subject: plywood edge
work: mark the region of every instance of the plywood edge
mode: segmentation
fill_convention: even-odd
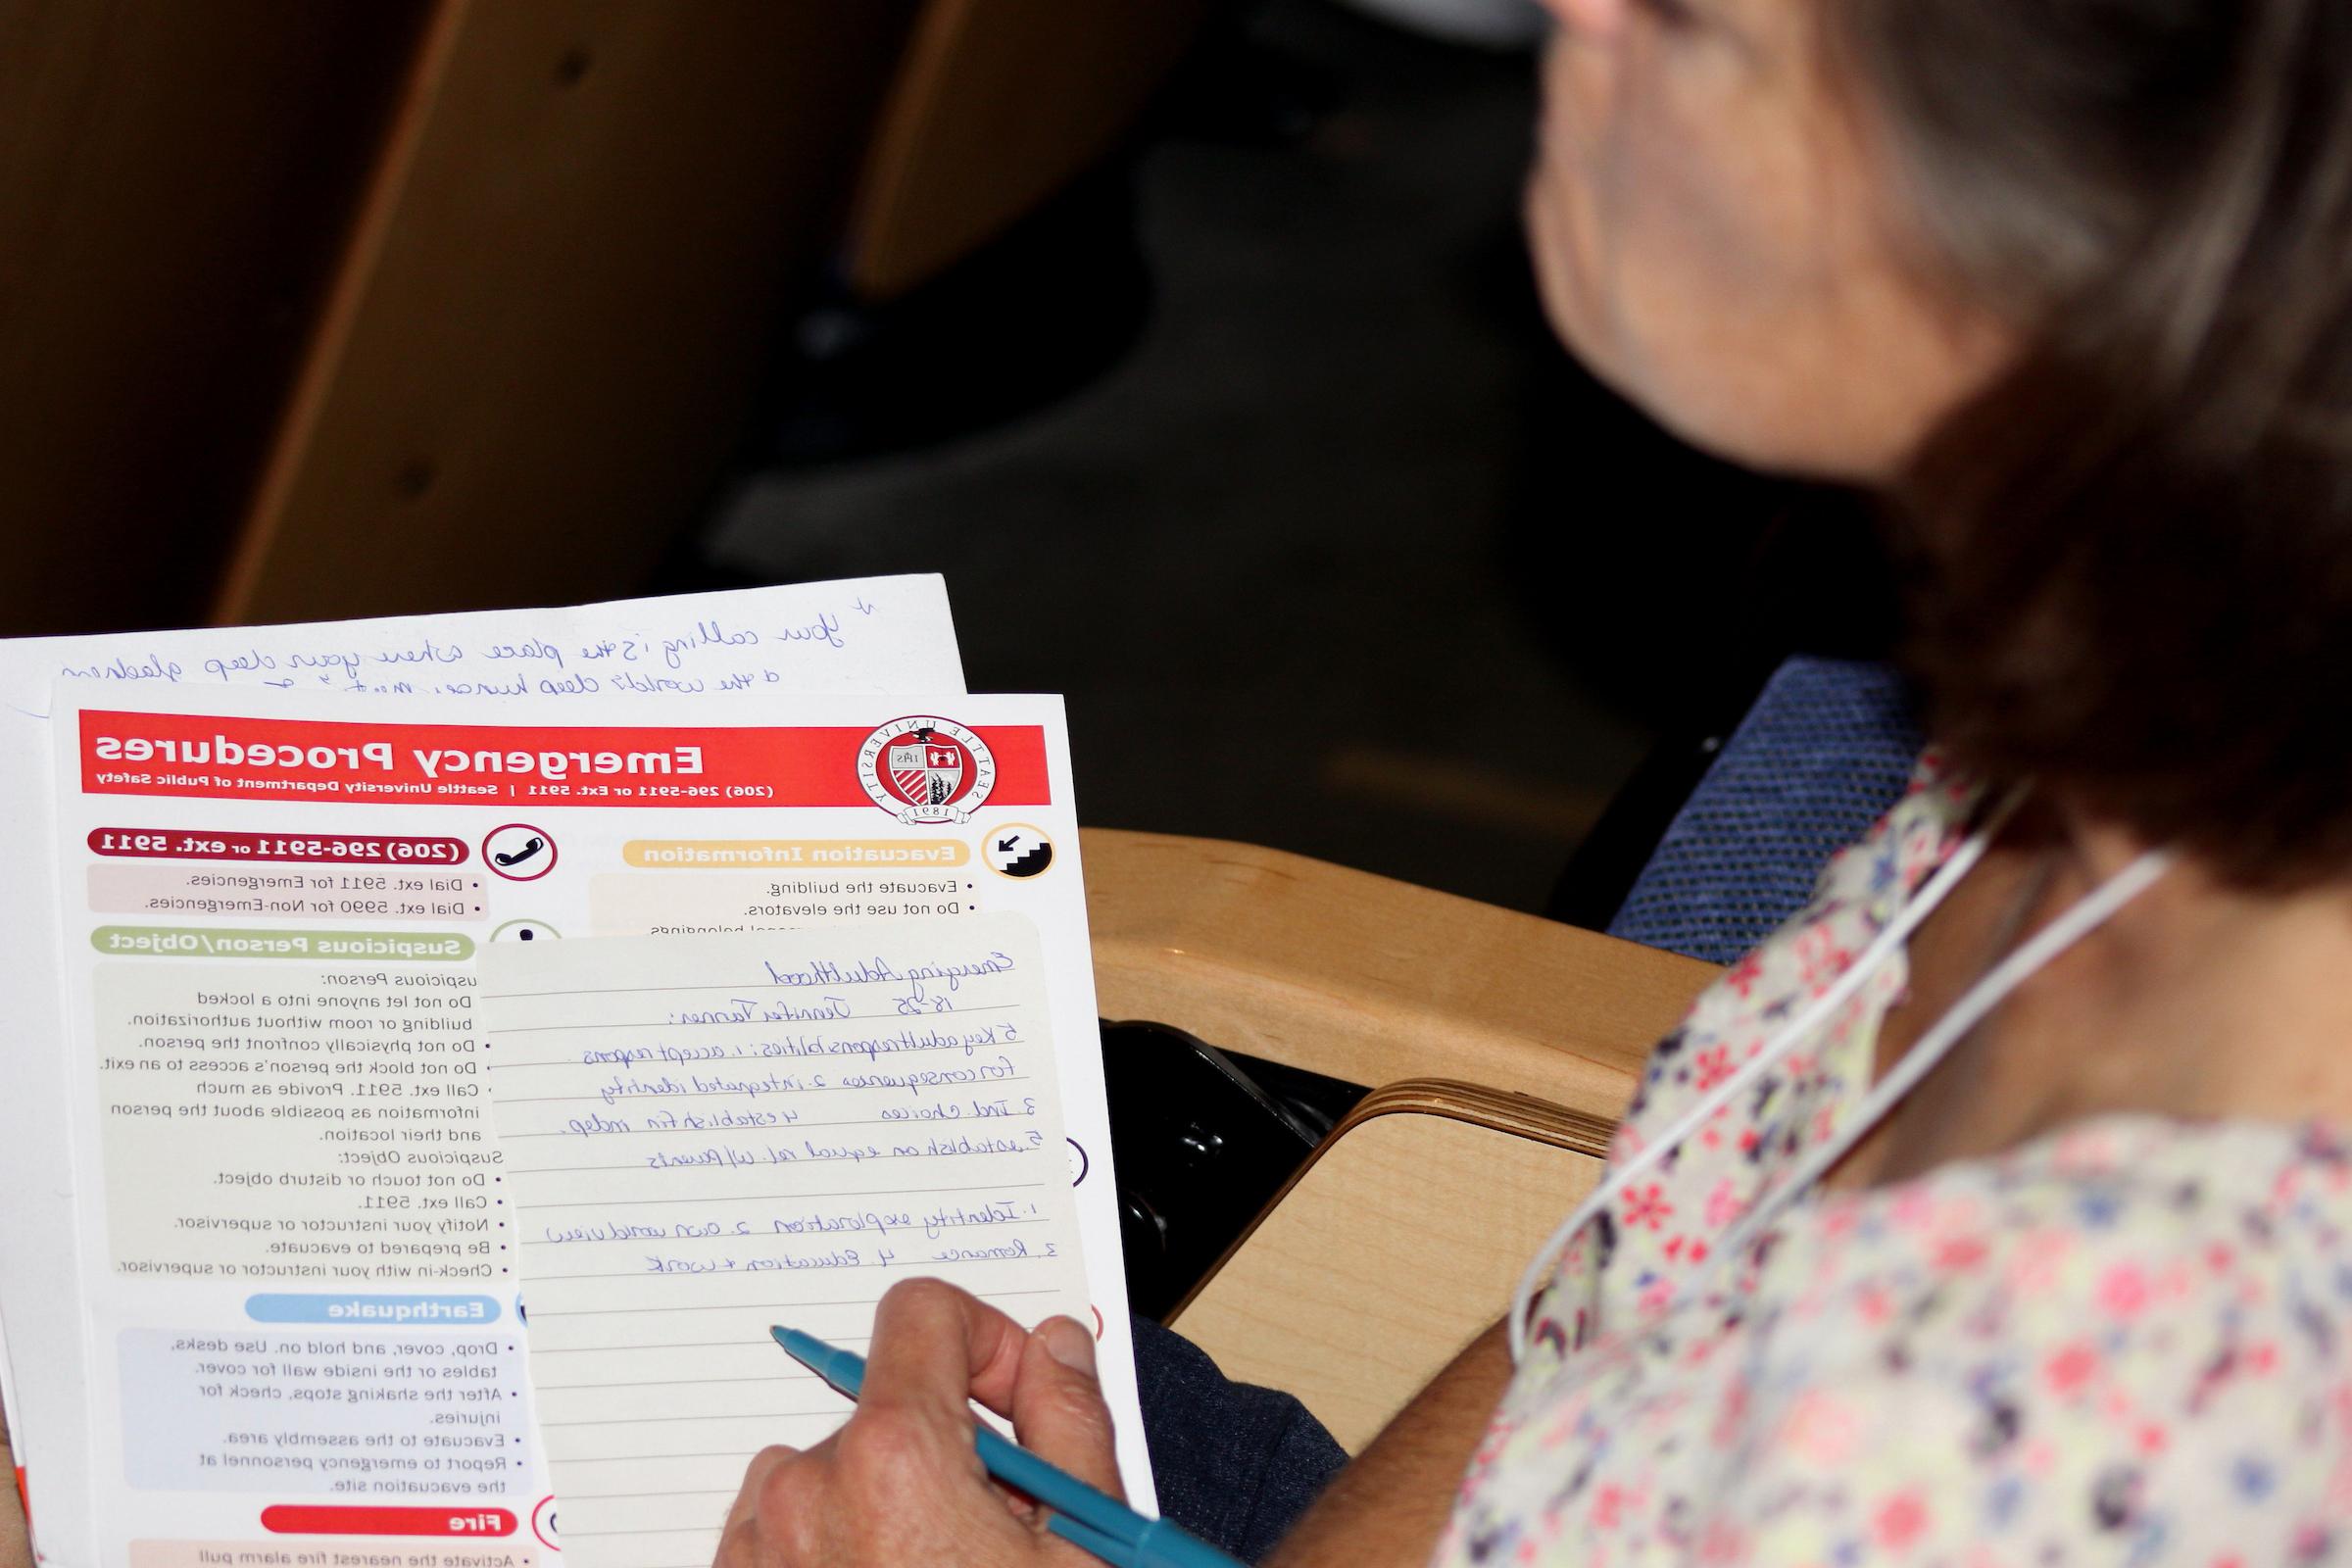
[[[1525,1094],[1500,1091],[1470,1083],[1440,1079],[1414,1079],[1389,1085],[1368,1096],[1333,1130],[1333,1140],[1377,1117],[1399,1114],[1435,1115],[1605,1159],[1616,1128],[1615,1119],[1549,1102]]]
[[[375,273],[471,5],[471,0],[434,0],[365,191],[356,205],[327,288],[297,368],[211,608],[211,623],[231,626],[250,620],[252,603]]]

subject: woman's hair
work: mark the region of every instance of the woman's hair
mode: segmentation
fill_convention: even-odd
[[[1964,292],[2022,326],[2026,345],[2016,366],[1931,437],[1896,498],[1893,537],[1909,585],[1909,657],[1937,729],[1963,760],[1996,776],[2036,778],[2153,841],[2181,844],[2239,884],[2281,889],[2352,873],[2352,0],[1825,0],[1832,65],[1879,134],[1934,264]]]

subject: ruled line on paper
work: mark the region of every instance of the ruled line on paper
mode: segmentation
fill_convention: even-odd
[[[648,1026],[648,1021],[623,1021],[534,1025],[503,1028],[491,1033],[493,1039],[506,1035],[601,1029],[640,1029]],[[907,1014],[894,1013],[843,1014],[822,1021],[907,1021]],[[965,1013],[1010,1009],[1014,1004],[1003,1004],[977,1007],[969,1006],[957,1009]],[[726,1023],[704,1023],[677,1027],[727,1027]],[[806,1020],[780,1019],[763,1019],[758,1021],[772,1023],[792,1023]],[[511,997],[491,997],[483,1000],[492,1001],[515,1000]]]
[[[796,1198],[823,1198],[900,1196],[936,1193],[1010,1190],[1041,1187],[1045,1183],[988,1183],[959,1188],[935,1188],[931,1187],[877,1189],[805,1193],[733,1196],[720,1200],[701,1197],[636,1200],[640,1203],[734,1201],[769,1200]],[[602,1206],[594,1200],[572,1203],[543,1202],[533,1205],[539,1209],[589,1206]],[[590,1170],[626,1167],[579,1167]]]
[[[739,1304],[722,1303],[710,1305],[661,1305],[645,1307],[562,1310],[533,1308],[532,1317],[569,1317],[698,1311],[742,1311]],[[992,1301],[1059,1294],[1054,1290],[1002,1292],[972,1292],[982,1299]],[[878,1298],[860,1297],[840,1300],[796,1302],[802,1306],[871,1306]]]

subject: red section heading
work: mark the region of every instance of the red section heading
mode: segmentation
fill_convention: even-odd
[[[270,1505],[262,1510],[261,1521],[266,1530],[280,1534],[427,1536],[450,1538],[510,1536],[517,1529],[518,1520],[510,1510],[454,1503],[439,1507],[316,1505]]]
[[[858,727],[641,728],[416,725],[236,718],[90,710],[81,714],[79,758],[83,793],[367,804],[731,807],[854,807],[874,805],[860,771],[860,752],[873,730]],[[993,756],[996,770],[986,806],[1033,806],[1051,803],[1043,729],[1033,724],[975,729]]]
[[[467,844],[455,838],[338,835],[297,838],[254,833],[106,827],[91,830],[85,841],[95,855],[112,858],[128,858],[425,865],[456,865],[469,858]]]

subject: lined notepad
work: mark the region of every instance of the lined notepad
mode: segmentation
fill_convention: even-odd
[[[782,1322],[862,1352],[876,1300],[893,1282],[916,1273],[948,1278],[1028,1324],[1058,1313],[1090,1321],[1036,932],[1023,915],[1001,914],[790,931],[492,945],[482,958],[485,1048],[525,1312],[531,1377],[570,1568],[708,1568],[748,1458],[766,1444],[814,1444],[847,1417],[847,1403],[775,1348],[767,1329]]]

